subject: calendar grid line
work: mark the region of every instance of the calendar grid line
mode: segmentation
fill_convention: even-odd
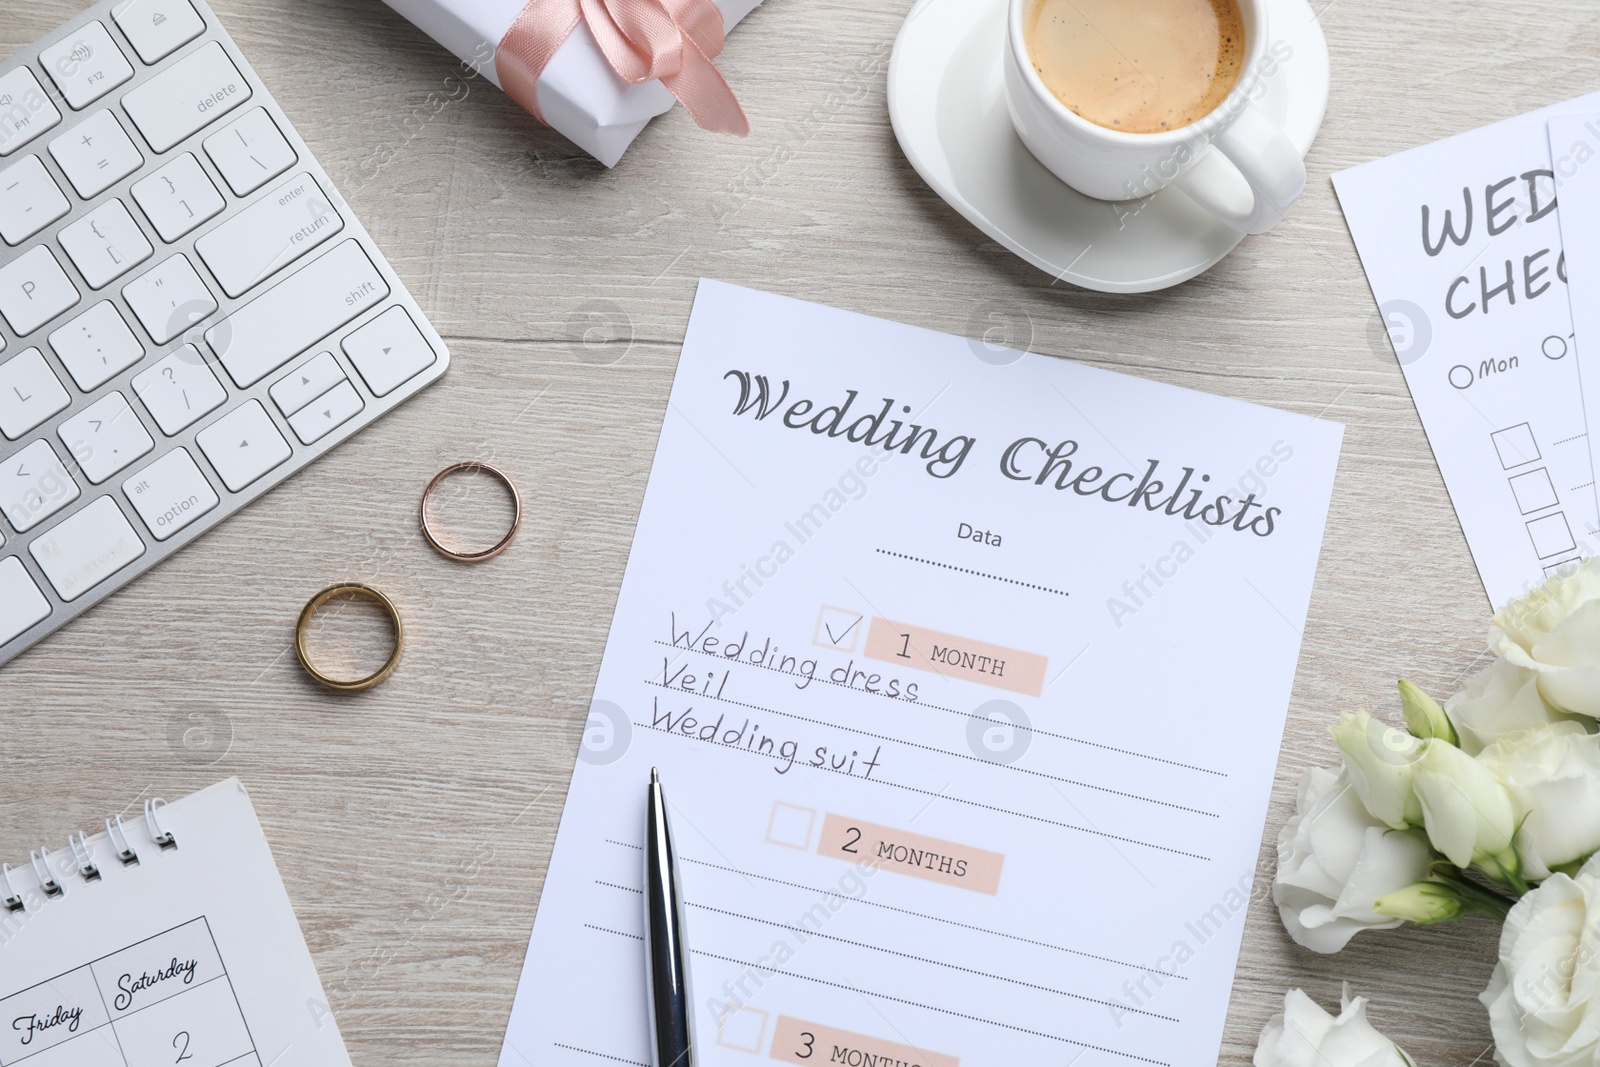
[[[65,1049],[74,1063],[85,1054],[104,1067],[133,1065],[128,1048],[133,1047],[140,1063],[149,1059],[149,1042],[157,1033],[163,1042],[169,1032],[180,1061],[191,1059],[191,1041],[211,1042],[217,1032],[199,1020],[215,1021],[218,1011],[237,1017],[239,1029],[233,1030],[232,1048],[207,1048],[207,1055],[195,1061],[201,1067],[227,1067],[262,1062],[255,1038],[208,918],[202,914],[0,998],[24,1004],[49,992],[47,999],[74,1006],[68,1015],[62,1006],[45,1015],[35,1006],[24,1043],[42,1035],[45,1041],[13,1059],[11,1051],[0,1057],[0,1067],[15,1067],[42,1055],[51,1063],[50,1054]],[[170,967],[159,963],[152,977],[148,959],[150,945],[167,952],[160,939],[180,934],[180,942]],[[119,979],[106,968],[107,961],[133,953],[135,960]],[[241,1032],[246,1048],[240,1052],[237,1041]],[[91,1047],[78,1044],[95,1034]],[[235,1013],[228,1013],[223,1005],[231,1000]],[[77,1029],[80,1021],[93,1023],[85,1029]],[[103,1030],[110,1031],[111,1041],[105,1043]],[[182,979],[182,984],[167,984],[167,979]],[[82,988],[85,983],[93,987],[93,994]],[[70,1022],[63,1032],[53,1029]],[[201,992],[216,984],[214,992]],[[220,1000],[224,988],[228,1001]],[[96,1005],[102,1015],[92,1015]]]
[[[232,997],[250,1044],[250,1052],[246,1055],[254,1055],[260,1064],[260,1054],[247,1018],[238,999],[237,990],[233,987],[226,963],[215,940],[214,932],[207,921],[206,931],[223,971],[222,977],[227,979],[229,992]]]
[[[91,961],[82,968],[89,970],[92,982],[101,1001],[102,1006],[106,1013],[107,1020],[103,1027],[109,1028],[116,1043],[118,1052],[122,1058],[124,1067],[128,1067],[127,1055],[122,1045],[120,1036],[116,1030],[111,1012],[110,1005],[106,1003],[104,991],[100,983],[99,974],[94,970],[95,963],[101,962],[113,954],[108,954],[96,960]]]

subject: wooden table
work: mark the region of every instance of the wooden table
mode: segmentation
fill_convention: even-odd
[[[1195,281],[1159,295],[1107,296],[1062,287],[982,236],[925,187],[898,150],[886,113],[883,75],[907,1],[771,0],[735,31],[721,64],[753,119],[747,141],[702,135],[680,109],[653,124],[612,172],[540,127],[377,0],[214,0],[227,25],[452,347],[455,363],[445,380],[0,672],[0,855],[14,860],[145,795],[177,796],[235,773],[249,786],[356,1064],[493,1064],[501,1040],[697,278],[710,276],[952,333],[999,323],[1034,351],[1345,422],[1348,431],[1230,1012],[1223,1062],[1246,1064],[1260,1027],[1294,985],[1332,1006],[1342,978],[1377,1002],[1372,1016],[1426,1065],[1489,1062],[1487,1020],[1476,998],[1491,970],[1498,931],[1483,921],[1362,936],[1340,957],[1320,958],[1290,943],[1269,900],[1275,838],[1305,766],[1336,762],[1326,727],[1343,708],[1397,714],[1396,677],[1448,694],[1479,660],[1490,611],[1327,180],[1332,171],[1576,95],[1600,84],[1600,8],[1537,0],[1485,6],[1417,0],[1319,0],[1336,72],[1327,122],[1310,157],[1311,187],[1288,220]],[[339,579],[376,580],[407,608],[411,637],[404,665],[386,686],[353,700],[318,690],[297,666],[288,641],[295,613],[314,590]],[[434,471],[459,458],[493,458],[526,487],[528,519],[514,550],[477,570],[449,564],[423,546],[414,519],[418,490]],[[0,20],[0,53],[20,49],[80,9],[78,0],[13,0]]]

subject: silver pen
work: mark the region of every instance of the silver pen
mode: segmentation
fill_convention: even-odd
[[[644,894],[647,995],[654,1067],[693,1067],[695,1060],[693,1034],[693,1010],[684,926],[684,906],[665,801],[657,769],[652,768],[648,797],[644,859]]]

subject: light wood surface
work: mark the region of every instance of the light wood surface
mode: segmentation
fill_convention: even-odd
[[[235,773],[249,786],[356,1064],[492,1064],[497,1055],[696,283],[704,275],[958,334],[994,314],[1037,351],[1348,424],[1221,1060],[1244,1064],[1285,989],[1299,985],[1333,1005],[1342,979],[1422,1064],[1488,1063],[1489,1028],[1477,999],[1492,966],[1497,930],[1478,921],[1364,936],[1339,957],[1320,958],[1291,945],[1269,903],[1273,842],[1304,766],[1334,762],[1325,729],[1340,709],[1397,712],[1393,680],[1406,675],[1438,694],[1451,691],[1481,655],[1490,611],[1327,180],[1332,171],[1595,89],[1600,8],[1552,1],[1318,0],[1334,60],[1333,100],[1294,214],[1271,234],[1250,239],[1209,275],[1160,295],[1100,296],[1056,285],[985,238],[919,181],[899,152],[886,115],[884,77],[906,1],[771,0],[731,34],[721,65],[752,117],[747,141],[702,135],[680,109],[651,126],[612,172],[537,125],[481,79],[434,113],[429,93],[460,94],[458,63],[377,0],[213,0],[236,39],[453,348],[448,377],[157,570],[0,671],[0,857],[25,853],[151,794],[172,798]],[[352,700],[318,691],[301,672],[289,646],[298,608],[336,579],[375,580],[404,607],[411,642],[399,672],[383,688]],[[432,472],[459,458],[490,458],[516,474],[529,504],[514,549],[485,567],[445,563],[420,541],[413,509]],[[80,9],[77,0],[11,0],[0,15],[0,52],[13,53]]]

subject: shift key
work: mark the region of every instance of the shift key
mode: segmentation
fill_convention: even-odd
[[[326,336],[384,300],[391,290],[357,241],[348,239],[207,330],[205,337],[237,385],[246,388],[322,340]]]

